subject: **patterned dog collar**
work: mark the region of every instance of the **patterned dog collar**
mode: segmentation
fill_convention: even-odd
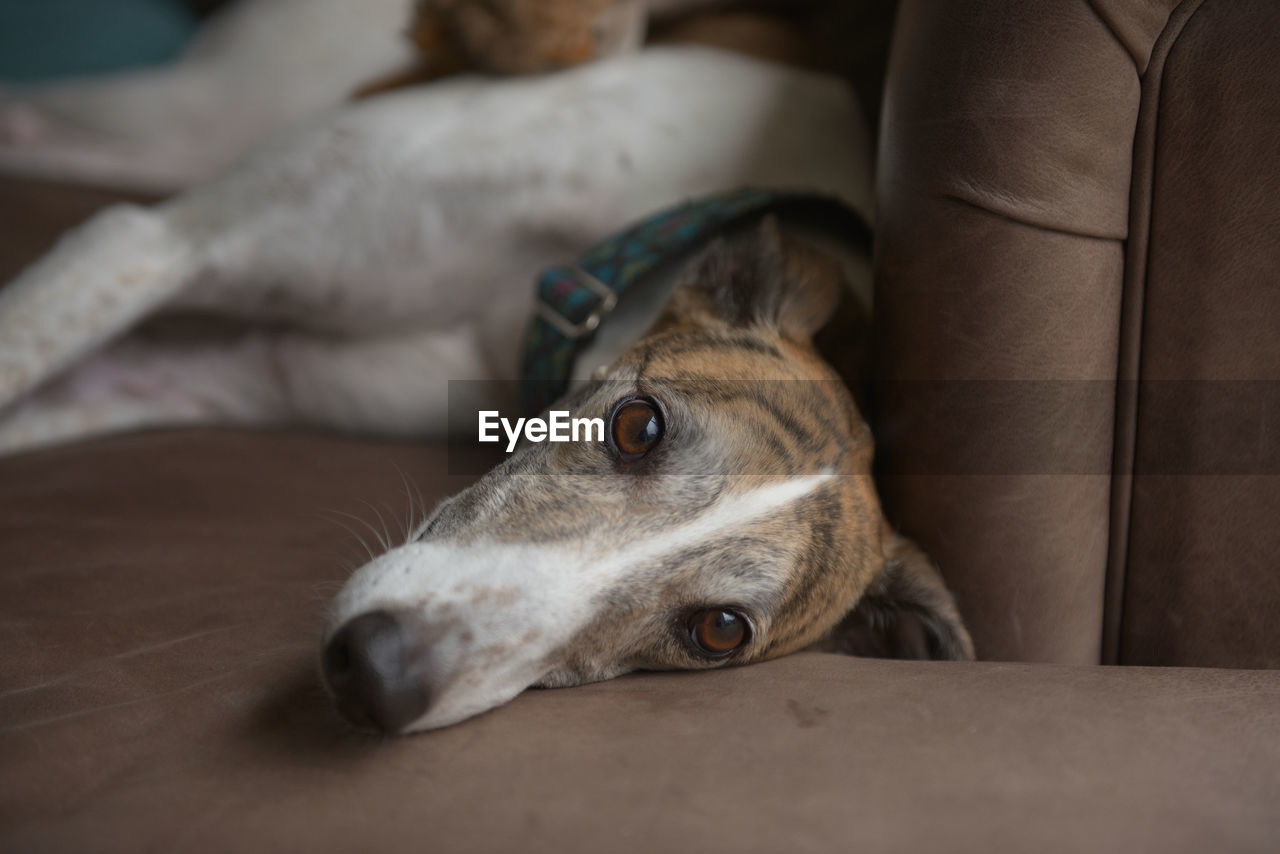
[[[658,267],[684,257],[710,240],[714,235],[742,226],[767,214],[817,216],[834,223],[851,241],[870,253],[870,232],[864,220],[855,211],[833,197],[808,193],[744,189],[708,196],[660,212],[589,249],[575,265],[553,267],[543,272],[537,279],[537,306],[526,336],[522,365],[524,402],[529,414],[542,411],[568,388],[576,357],[625,293]]]

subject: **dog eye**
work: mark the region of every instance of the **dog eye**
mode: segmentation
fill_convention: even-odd
[[[650,402],[642,399],[635,399],[627,402],[616,408],[612,417],[610,429],[614,445],[625,460],[634,460],[649,452],[660,441],[663,431],[662,417],[656,406]]]
[[[719,609],[707,609],[694,614],[689,622],[690,636],[695,646],[704,654],[711,657],[723,657],[733,652],[744,644],[748,635],[746,619],[734,611]]]

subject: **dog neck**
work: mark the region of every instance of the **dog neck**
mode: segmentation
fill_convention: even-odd
[[[597,378],[652,327],[668,300],[673,289],[679,284],[683,268],[679,265],[668,265],[654,270],[641,281],[641,286],[630,289],[575,360],[571,376],[572,381],[586,381]],[[864,317],[871,317],[873,291],[870,261],[864,250],[852,244],[845,233],[817,221],[785,220],[781,224],[791,234],[803,238],[825,252],[839,264],[849,288],[852,310]]]

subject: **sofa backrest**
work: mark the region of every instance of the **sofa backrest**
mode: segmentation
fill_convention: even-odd
[[[1028,4],[1022,0],[903,0],[890,61],[877,173],[876,423],[881,487],[891,519],[932,553],[955,591],[982,658],[1089,663],[1280,666],[1280,431],[1280,61],[1280,5],[1271,0],[1055,0]]]

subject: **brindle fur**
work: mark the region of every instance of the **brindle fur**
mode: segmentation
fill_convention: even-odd
[[[419,539],[465,549],[509,545],[592,547],[602,555],[652,544],[679,525],[769,485],[817,475],[816,486],[763,518],[750,519],[636,565],[591,594],[582,627],[531,665],[532,685],[563,686],[604,679],[635,669],[698,669],[766,660],[811,646],[861,654],[958,659],[973,658],[972,643],[934,565],[915,545],[896,534],[884,519],[871,475],[873,439],[841,374],[819,354],[812,341],[848,291],[835,261],[767,220],[759,230],[714,245],[672,296],[653,329],[615,364],[606,377],[577,389],[554,407],[605,419],[620,400],[639,395],[659,401],[666,419],[661,443],[640,460],[622,462],[605,443],[526,444],[474,486],[444,504],[424,526]],[[749,617],[750,642],[724,659],[701,656],[689,641],[686,618],[703,608],[732,608]],[[501,661],[523,642],[514,634],[481,650],[485,661]],[[363,607],[404,608],[384,596],[363,602]],[[484,589],[468,591],[471,598],[488,596]],[[503,569],[518,578],[519,565]]]
[[[813,340],[838,310],[855,306],[836,261],[800,239],[784,235],[775,219],[768,218],[758,232],[712,246],[685,287],[677,289],[653,330],[620,361],[612,377],[635,375],[633,392],[678,401],[665,443],[681,442],[683,424],[703,424],[701,441],[713,446],[712,436],[732,438],[731,449],[706,450],[708,469],[721,473],[720,490],[758,486],[758,477],[832,472],[841,476],[763,527],[688,551],[652,587],[610,603],[629,612],[651,614],[639,644],[625,651],[633,670],[721,666],[689,654],[680,621],[671,617],[706,605],[760,604],[686,602],[682,593],[693,573],[744,576],[757,559],[789,566],[782,592],[755,614],[767,627],[750,647],[729,659],[735,664],[770,659],[816,644],[825,650],[880,657],[973,659],[972,643],[937,569],[918,546],[895,533],[884,518],[870,473],[874,440],[853,399],[849,379],[866,368],[847,348],[839,371],[818,352]],[[601,661],[618,657],[616,622],[606,615],[572,644],[574,664],[567,675],[601,671]],[[665,462],[657,457],[645,473],[660,471]]]

